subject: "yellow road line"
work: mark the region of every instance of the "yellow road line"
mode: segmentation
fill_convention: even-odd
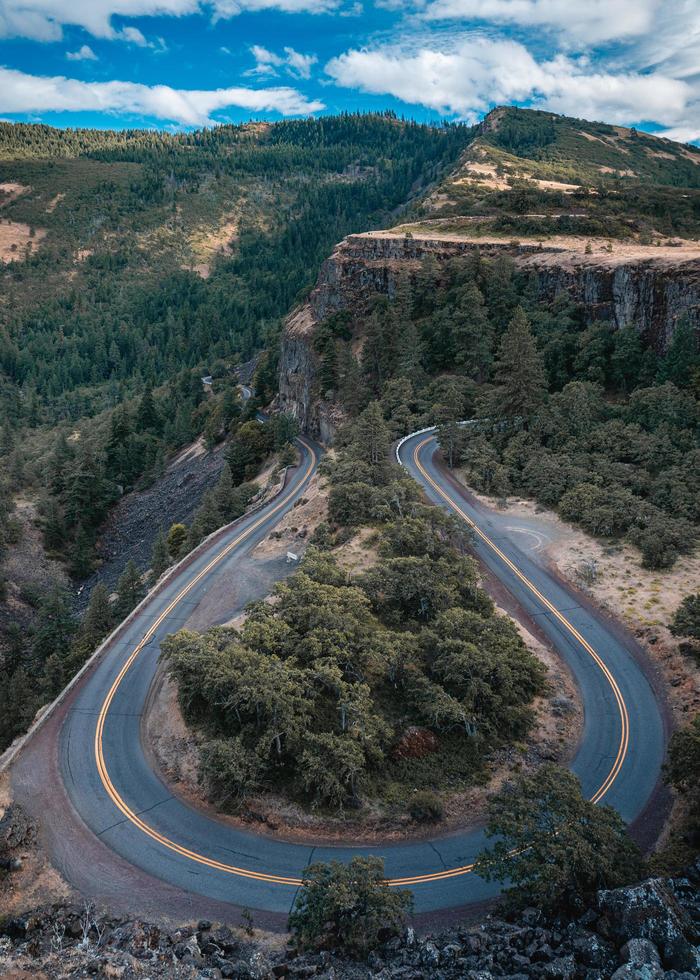
[[[619,773],[628,750],[629,738],[629,717],[624,699],[615,679],[607,666],[597,653],[573,625],[554,606],[465,512],[432,478],[420,462],[419,453],[434,436],[429,435],[414,448],[413,461],[420,472],[433,488],[448,504],[475,532],[480,538],[507,566],[542,603],[580,644],[593,659],[604,675],[612,690],[619,710],[621,722],[621,734],[616,759],[602,784],[591,797],[591,802],[598,803],[608,791]]]
[[[103,755],[103,736],[106,717],[115,695],[125,676],[138,655],[168,615],[206,574],[271,516],[286,505],[287,501],[283,500],[242,532],[184,587],[152,625],[134,649],[116,677],[102,705],[97,723],[94,744],[97,769],[104,788],[116,806],[130,822],[148,836],[170,850],[199,864],[233,875],[267,883],[298,887],[303,882],[300,878],[257,872],[220,862],[193,851],[162,835],[140,818],[124,801],[112,783]],[[619,772],[627,750],[629,725],[626,707],[616,683],[606,666],[590,645],[500,550],[451,499],[427,473],[418,459],[419,452],[433,436],[429,436],[414,449],[414,462],[422,474],[455,511],[462,517],[577,639],[600,667],[613,689],[621,714],[623,734],[615,763],[606,779],[592,799],[596,803],[607,791]],[[390,886],[404,886],[443,880],[473,872],[474,863],[444,871],[388,880]],[[316,455],[312,447],[306,444],[312,457],[299,487],[308,480],[316,461]]]

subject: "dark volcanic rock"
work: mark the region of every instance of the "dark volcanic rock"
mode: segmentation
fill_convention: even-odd
[[[491,915],[479,924],[421,938],[410,927],[400,936],[391,937],[361,962],[328,949],[316,954],[287,947],[274,952],[226,926],[204,922],[168,931],[142,921],[118,921],[95,913],[90,907],[54,906],[0,922],[0,976],[85,977],[148,977],[152,980],[201,980],[220,977],[253,980],[317,977],[332,980],[531,980],[698,980],[698,937],[691,913],[698,905],[699,869],[691,868],[683,879],[652,879],[636,886],[600,892],[595,905],[577,919],[547,918],[538,910],[528,909],[510,922]]]

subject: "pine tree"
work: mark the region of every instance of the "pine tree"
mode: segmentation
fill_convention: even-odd
[[[50,591],[38,610],[37,623],[32,640],[32,653],[35,664],[39,667],[53,654],[62,655],[66,653],[77,628],[77,623],[73,615],[66,592],[56,585]]]
[[[108,593],[104,584],[100,581],[92,590],[88,607],[82,621],[79,632],[80,638],[88,642],[91,646],[96,647],[99,643],[110,631],[113,625],[113,615]]]
[[[495,368],[497,387],[493,393],[492,409],[497,419],[523,423],[526,427],[533,415],[546,399],[546,374],[542,357],[537,349],[527,316],[522,308],[518,306],[501,341]]]
[[[233,507],[235,491],[231,470],[228,463],[224,463],[216,486],[213,492],[213,502],[221,523],[225,523],[231,519],[229,516],[232,511]]]
[[[93,548],[93,543],[91,538],[83,526],[79,524],[71,547],[70,556],[70,563],[69,567],[71,576],[78,581],[87,577],[92,570]]]
[[[136,419],[136,427],[139,432],[146,432],[148,431],[159,432],[161,427],[161,421],[153,399],[152,389],[150,387],[145,390],[138,407]]]
[[[54,497],[49,496],[41,502],[40,511],[42,518],[44,544],[48,552],[60,551],[64,547],[67,537],[67,532],[65,518],[59,503]]]
[[[125,618],[138,603],[145,593],[141,574],[134,562],[130,560],[117,584],[117,600],[115,606],[115,619],[120,620]]]
[[[389,429],[384,419],[379,401],[372,401],[360,415],[355,426],[353,443],[360,457],[372,466],[383,466],[387,461],[390,439]]]
[[[455,352],[455,362],[464,368],[469,376],[481,381],[486,377],[492,359],[493,331],[484,303],[484,297],[475,282],[469,282],[458,291],[452,322],[453,344]]]
[[[420,383],[424,375],[422,364],[422,345],[419,332],[416,323],[412,320],[408,320],[404,325],[399,339],[396,372],[398,376],[406,378],[416,384]]]
[[[439,445],[445,457],[448,466],[451,470],[459,460],[460,456],[465,440],[465,430],[461,427],[453,420],[448,420],[438,425],[437,436]]]
[[[152,581],[157,581],[170,565],[171,560],[166,536],[162,528],[160,528],[153,547],[151,562],[151,577]]]

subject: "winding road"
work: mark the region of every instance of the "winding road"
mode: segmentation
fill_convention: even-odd
[[[382,855],[390,884],[412,887],[417,914],[433,913],[492,898],[498,888],[473,875],[471,866],[485,839],[480,829],[383,847],[315,846],[279,840],[233,827],[197,810],[172,794],[153,771],[142,743],[142,718],[154,678],[162,639],[184,625],[218,576],[235,576],[239,561],[263,539],[302,495],[317,465],[320,449],[307,439],[300,439],[301,460],[277,498],[220,532],[171,573],[125,623],[82,679],[64,712],[58,743],[58,771],[74,810],[94,836],[133,867],[192,895],[192,909],[197,910],[196,896],[284,916],[289,911],[305,868],[313,861],[347,859],[358,853]],[[435,461],[435,437],[429,430],[402,441],[397,456],[430,499],[475,527],[475,552],[551,642],[571,669],[580,690],[585,714],[582,738],[572,766],[589,798],[614,805],[628,823],[640,817],[658,782],[665,746],[665,730],[659,702],[623,634],[517,546],[518,533],[492,512],[481,511]]]

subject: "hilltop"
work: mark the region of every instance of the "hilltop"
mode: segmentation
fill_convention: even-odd
[[[473,224],[480,222],[504,233],[602,235],[615,238],[636,238],[646,245],[661,236],[697,237],[700,232],[700,149],[635,130],[532,110],[502,107],[493,110],[477,128],[455,169],[426,200],[420,214],[428,218],[468,216]]]

